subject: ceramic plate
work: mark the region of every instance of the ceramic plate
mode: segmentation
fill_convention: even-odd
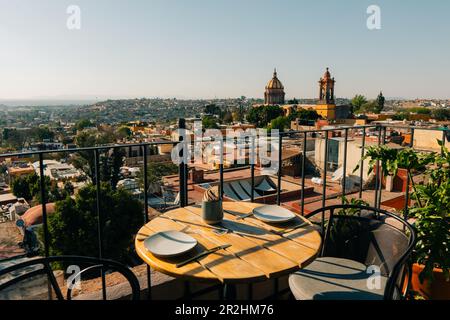
[[[170,231],[159,232],[147,238],[144,242],[144,246],[153,254],[157,256],[164,257],[171,257],[183,254],[193,249],[197,245],[197,240],[190,236],[182,232],[172,230]]]
[[[253,213],[256,218],[269,223],[281,223],[289,221],[295,218],[296,216],[294,213],[287,209],[276,205],[266,205],[253,209]]]

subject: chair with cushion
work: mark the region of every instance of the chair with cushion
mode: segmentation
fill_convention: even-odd
[[[77,256],[53,256],[46,258],[23,258],[19,261],[10,260],[1,264],[7,266],[0,270],[0,300],[64,300],[81,299],[94,300],[100,298],[104,300],[113,296],[120,298],[128,297],[134,300],[138,300],[140,296],[140,288],[138,280],[131,270],[122,264],[111,260]],[[109,291],[109,285],[114,288]]]
[[[413,228],[406,222],[399,217],[384,210],[369,207],[354,205],[337,205],[319,209],[311,213],[310,218],[313,222],[317,215],[321,214],[320,222],[323,239],[322,248],[319,257],[305,268],[289,276],[289,286],[295,298],[299,300],[388,300],[405,298],[409,283],[410,269],[409,258],[415,243],[415,234]]]

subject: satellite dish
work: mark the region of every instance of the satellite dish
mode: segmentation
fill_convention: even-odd
[[[25,223],[24,220],[20,219],[16,220],[16,226],[20,227],[24,227]]]

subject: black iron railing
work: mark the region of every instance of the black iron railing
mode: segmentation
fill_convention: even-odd
[[[366,125],[364,126],[355,126],[337,127],[314,130],[304,130],[283,132],[278,135],[278,162],[276,203],[281,205],[283,149],[283,142],[285,138],[294,136],[298,137],[298,141],[302,142],[302,157],[299,163],[301,176],[299,183],[301,187],[301,195],[299,202],[301,215],[305,215],[305,192],[306,158],[308,137],[312,135],[319,135],[318,139],[324,139],[324,153],[322,191],[321,199],[322,207],[325,207],[328,199],[346,195],[346,177],[347,171],[349,134],[350,130],[362,130],[361,152],[360,157],[364,157],[364,149],[366,145],[366,135],[370,129],[375,132],[378,138],[377,145],[385,144],[387,128],[409,130],[411,135],[410,147],[414,147],[414,133],[416,129],[442,131],[442,138],[444,142],[449,135],[450,130],[446,128],[434,129],[418,127],[374,125]],[[176,146],[182,144],[188,148],[188,141],[184,141],[182,137],[177,141],[149,142],[66,149],[4,154],[0,156],[5,157],[38,156],[39,166],[40,191],[42,208],[43,250],[45,257],[49,256],[49,245],[51,236],[48,229],[48,221],[45,177],[44,172],[44,158],[45,154],[63,153],[92,152],[94,156],[94,184],[96,188],[96,204],[98,243],[98,258],[103,259],[102,209],[100,199],[100,151],[105,150],[136,147],[142,149],[143,166],[144,222],[148,222],[149,218],[148,190],[149,184],[147,176],[149,159],[148,154],[149,147],[168,145]],[[330,135],[334,132],[344,132],[344,152],[342,164],[344,172],[342,176],[341,193],[327,196],[327,181],[329,154],[328,148]],[[190,157],[180,152],[182,160],[178,167],[179,181],[180,207],[188,206],[188,168]],[[251,181],[250,201],[255,202],[255,176],[256,154],[256,136],[252,134],[249,138],[250,147],[249,158],[250,177]],[[379,164],[376,165],[375,175],[374,207],[380,208],[382,192],[382,178]],[[220,142],[220,150],[219,179],[218,183],[221,197],[224,195],[224,175],[227,171],[224,167],[223,155],[224,147],[223,138]],[[404,219],[408,219],[408,212],[409,190],[411,181],[408,174],[406,183]],[[358,197],[363,198],[364,165],[361,161],[359,172],[359,186]],[[151,298],[151,278],[150,267],[147,267],[148,298]],[[102,274],[102,281],[103,297],[106,298],[105,283],[104,274]],[[179,128],[185,128],[185,121],[180,119]],[[212,141],[207,139],[200,139],[201,143]],[[199,142],[196,140],[189,143]]]

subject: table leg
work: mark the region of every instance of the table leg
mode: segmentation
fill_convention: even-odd
[[[237,294],[236,286],[232,284],[225,284],[223,288],[224,293],[223,294],[224,299],[227,300],[236,300]]]

